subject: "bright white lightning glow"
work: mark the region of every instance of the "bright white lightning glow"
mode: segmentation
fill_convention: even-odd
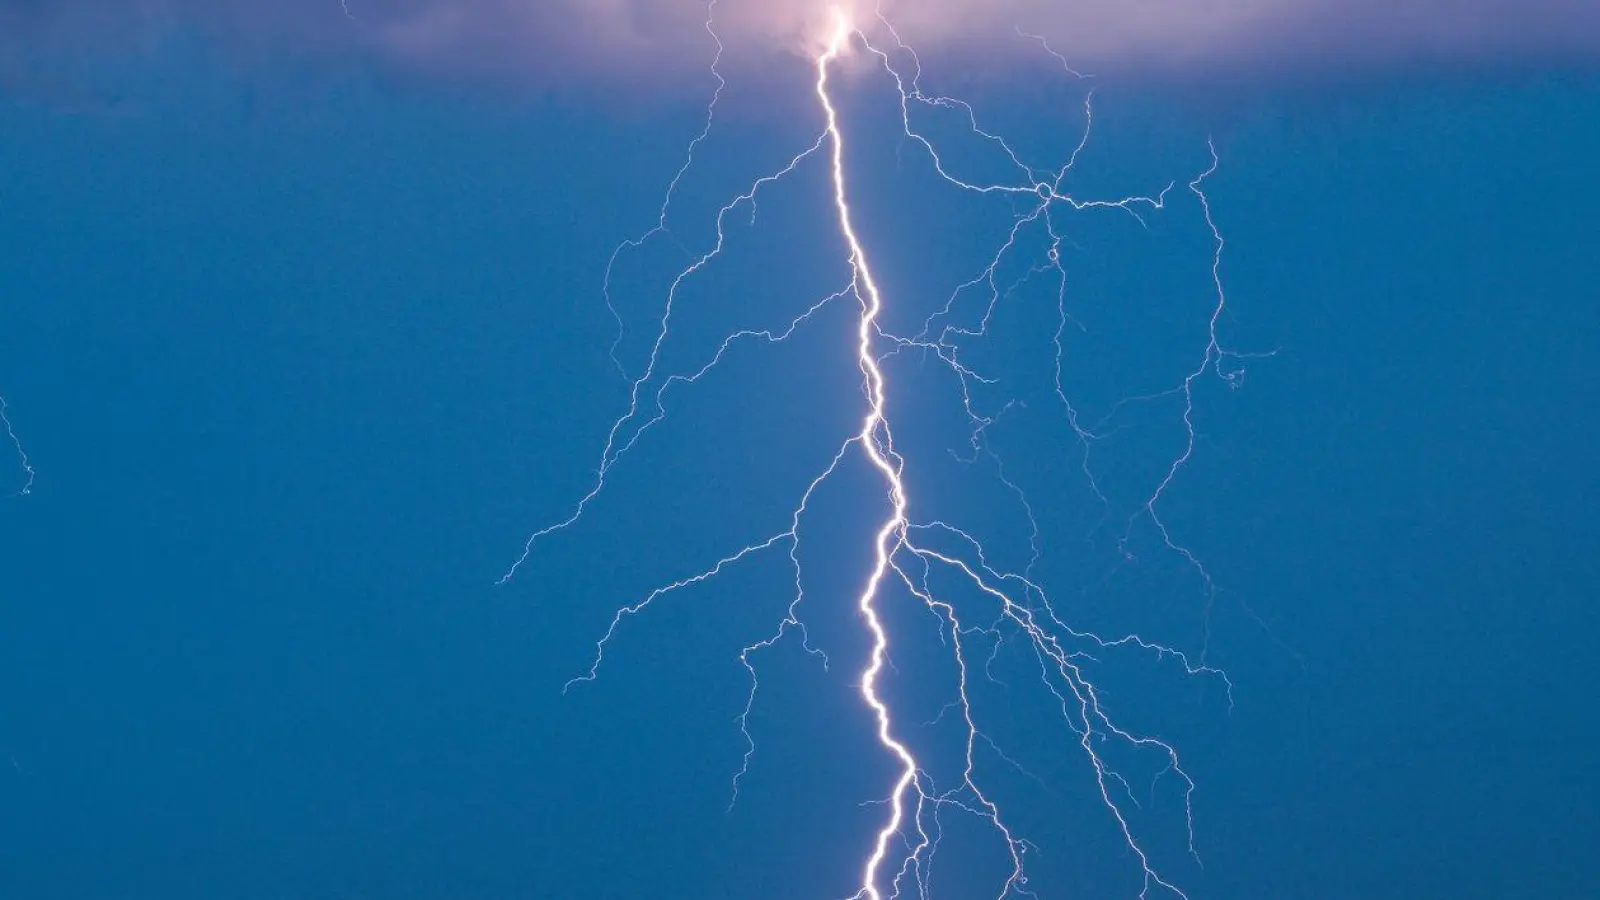
[[[1004,844],[1010,868],[993,895],[998,900],[1033,896],[1025,862],[1035,846],[1015,829],[986,785],[978,750],[1021,770],[983,730],[967,685],[976,668],[985,671],[1007,639],[1019,639],[1087,762],[1102,803],[1137,868],[1142,899],[1156,892],[1187,898],[1147,850],[1125,810],[1138,804],[1128,779],[1108,757],[1108,751],[1155,754],[1162,762],[1150,781],[1171,777],[1181,784],[1188,853],[1196,859],[1191,780],[1172,745],[1116,724],[1088,670],[1099,654],[1127,651],[1179,664],[1187,675],[1215,678],[1232,693],[1225,673],[1136,634],[1107,638],[1067,625],[1032,572],[1040,553],[1038,525],[1025,493],[1011,480],[983,434],[998,416],[977,412],[970,387],[993,382],[961,360],[960,338],[984,336],[1001,293],[995,274],[1025,229],[1042,229],[1049,241],[1048,263],[1033,270],[1058,279],[1054,388],[1083,453],[1082,468],[1093,494],[1109,509],[1091,463],[1091,448],[1106,437],[1105,424],[1084,426],[1062,382],[1063,332],[1068,321],[1057,214],[1108,210],[1137,219],[1166,208],[1171,183],[1152,195],[1100,200],[1075,199],[1063,187],[1093,129],[1092,93],[1085,101],[1083,136],[1060,169],[1038,170],[1023,163],[1002,137],[980,128],[975,110],[961,99],[923,93],[920,62],[887,20],[875,15],[873,23],[893,40],[892,48],[877,47],[842,8],[834,7],[825,46],[815,54],[815,96],[824,122],[811,143],[721,207],[715,218],[715,242],[672,278],[645,367],[630,377],[612,345],[612,359],[631,382],[627,409],[610,427],[593,484],[567,517],[534,532],[501,583],[513,577],[543,538],[574,526],[605,487],[612,470],[665,415],[667,391],[696,383],[713,371],[736,343],[784,343],[822,310],[849,296],[857,300],[856,355],[867,406],[858,431],[841,442],[827,467],[810,482],[782,530],[739,548],[698,572],[657,588],[636,603],[618,609],[596,647],[590,669],[567,682],[566,689],[596,679],[620,624],[669,594],[704,583],[753,556],[786,546],[795,574],[793,598],[773,633],[739,652],[751,685],[738,723],[747,747],[733,782],[734,803],[757,748],[748,726],[760,684],[755,657],[797,631],[805,651],[829,661],[812,643],[799,613],[804,599],[798,552],[802,522],[813,494],[857,446],[884,482],[890,510],[874,531],[872,564],[855,603],[872,644],[859,675],[860,697],[875,720],[877,742],[899,771],[882,802],[888,812],[861,862],[852,900],[931,896],[932,863],[944,830],[940,814],[948,810],[980,819]],[[1007,196],[1026,206],[984,272],[965,283],[910,337],[890,333],[880,321],[886,303],[853,220],[845,159],[846,136],[829,75],[859,45],[895,81],[904,135],[927,154],[939,179],[965,192]],[[782,328],[730,332],[703,365],[673,374],[661,370],[680,288],[724,254],[726,219],[826,149],[837,232],[848,253],[849,283],[812,304]],[[922,353],[955,374],[972,428],[972,450],[995,459],[1002,484],[1019,498],[1031,524],[1033,559],[1022,573],[997,569],[973,533],[945,520],[913,521],[902,454],[895,448],[884,362],[902,353]],[[905,737],[897,736],[893,711],[879,687],[892,639],[879,605],[892,582],[936,616],[959,681],[945,712],[957,711],[964,726],[964,766],[957,782],[940,785]],[[1216,333],[1227,303],[1219,272],[1223,243],[1202,185],[1217,167],[1213,150],[1210,166],[1189,182],[1213,239],[1211,273],[1215,291],[1202,357],[1178,384],[1157,393],[1126,398],[1120,405],[1179,397],[1187,441],[1135,515],[1150,518],[1168,548],[1188,561],[1210,591],[1211,579],[1194,554],[1174,541],[1156,506],[1194,452],[1194,384],[1209,371],[1237,386],[1241,355],[1224,349]],[[1014,182],[978,182],[952,173],[932,140],[912,126],[912,109],[925,106],[958,111],[977,137],[1002,149],[1016,169]],[[726,82],[717,68],[724,48],[714,24],[717,1],[711,0],[705,27],[718,48],[710,70],[717,81],[702,128],[669,185],[654,228],[618,246],[606,268],[604,292],[611,313],[611,275],[619,256],[665,233],[673,196],[712,127]],[[946,325],[963,290],[988,285],[989,307],[976,326]],[[935,571],[955,577],[989,605],[972,612],[936,592],[931,583]],[[992,642],[988,663],[968,661],[973,642]],[[1040,38],[1027,34],[1070,75],[1082,78]],[[909,71],[895,64],[896,55],[911,59]]]
[[[873,352],[872,335],[883,304],[866,255],[853,226],[847,197],[844,167],[844,141],[837,114],[828,91],[828,69],[845,48],[854,31],[847,16],[835,8],[836,27],[826,51],[818,58],[816,92],[826,115],[827,131],[832,147],[832,181],[840,228],[849,246],[853,292],[863,301],[859,328],[858,361],[867,383],[869,408],[858,438],[874,466],[888,481],[894,513],[878,529],[874,545],[875,559],[873,568],[857,604],[874,638],[869,664],[861,676],[861,694],[876,716],[878,739],[897,758],[903,768],[890,797],[892,815],[879,834],[864,870],[861,893],[873,900],[879,900],[876,875],[887,853],[889,842],[900,829],[904,815],[904,797],[920,766],[909,750],[893,736],[889,709],[875,690],[888,647],[888,636],[876,609],[877,591],[890,565],[891,539],[897,546],[904,541],[907,502],[898,459],[892,461],[892,437],[885,416],[885,379]]]

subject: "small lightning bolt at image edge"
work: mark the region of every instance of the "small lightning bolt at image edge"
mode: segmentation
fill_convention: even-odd
[[[15,492],[15,496],[26,496],[30,494],[36,478],[36,473],[30,461],[26,450],[9,417],[9,407],[5,398],[0,395],[0,426],[4,427],[6,434],[12,445],[18,458],[18,462],[24,474],[24,481],[21,487]]]
[[[830,77],[846,56],[862,50],[895,84],[903,136],[928,156],[938,177],[961,191],[1009,197],[1027,206],[985,270],[956,291],[986,283],[997,300],[996,272],[1025,229],[1041,230],[1049,247],[1047,261],[1033,270],[1058,284],[1053,388],[1082,453],[1082,470],[1092,494],[1109,509],[1091,461],[1091,449],[1106,436],[1105,423],[1085,425],[1063,382],[1064,333],[1069,322],[1058,215],[1101,210],[1131,216],[1143,226],[1146,216],[1166,210],[1175,182],[1147,195],[1080,200],[1064,187],[1093,130],[1093,91],[1085,95],[1083,135],[1060,168],[1042,171],[1025,164],[1002,137],[980,127],[975,109],[963,100],[923,92],[920,61],[880,10],[865,29],[840,7],[832,7],[825,44],[814,57],[816,102],[822,121],[813,139],[774,171],[757,178],[715,213],[715,241],[670,280],[645,367],[631,375],[618,354],[623,319],[612,301],[612,276],[619,257],[666,233],[670,205],[714,123],[726,83],[720,68],[724,47],[716,28],[717,0],[710,0],[705,28],[717,48],[710,68],[716,84],[699,131],[667,188],[654,227],[614,249],[604,273],[604,301],[620,330],[609,357],[630,384],[626,409],[610,426],[592,484],[566,516],[533,532],[499,583],[510,582],[543,539],[574,526],[604,490],[613,469],[666,414],[664,395],[709,375],[736,344],[786,342],[822,310],[849,300],[857,305],[854,353],[865,403],[857,432],[842,436],[829,464],[811,480],[782,528],[735,550],[687,577],[663,585],[617,611],[597,643],[589,669],[565,683],[564,692],[597,679],[610,643],[624,623],[666,596],[707,582],[752,557],[784,549],[795,572],[792,599],[772,632],[738,652],[750,682],[738,724],[746,749],[732,784],[731,811],[757,751],[748,726],[760,686],[758,656],[796,633],[803,649],[829,667],[829,657],[813,643],[802,618],[800,527],[814,493],[854,452],[862,455],[883,486],[889,509],[873,529],[871,564],[854,603],[869,642],[865,664],[856,673],[860,700],[874,723],[877,744],[897,774],[874,804],[883,808],[881,823],[860,858],[850,900],[933,896],[933,861],[943,836],[942,814],[970,815],[994,835],[1005,852],[1005,870],[993,887],[996,900],[1039,896],[1030,885],[1028,863],[1037,846],[1019,830],[987,782],[979,757],[989,754],[1022,770],[979,726],[983,715],[968,690],[969,678],[986,677],[987,665],[1004,640],[1017,637],[1046,694],[1072,732],[1098,799],[1135,870],[1140,896],[1189,897],[1128,814],[1139,802],[1109,748],[1160,760],[1149,780],[1168,778],[1179,784],[1187,856],[1198,866],[1193,798],[1196,787],[1173,744],[1118,724],[1090,670],[1098,653],[1127,651],[1220,684],[1231,708],[1233,685],[1226,673],[1179,649],[1132,634],[1105,636],[1069,626],[1030,567],[1016,572],[999,567],[971,530],[941,519],[919,519],[904,476],[907,461],[895,444],[887,359],[917,352],[948,368],[960,385],[972,429],[972,451],[994,458],[1001,483],[1019,499],[1031,525],[1033,561],[1039,558],[1039,527],[1028,500],[982,435],[998,416],[978,412],[969,388],[993,382],[962,360],[957,341],[986,334],[988,314],[972,328],[936,324],[951,313],[955,295],[913,335],[894,335],[881,322],[887,304],[852,213],[846,134]],[[836,231],[844,246],[849,280],[778,329],[733,331],[697,368],[666,374],[662,361],[681,287],[723,255],[726,218],[814,159],[827,166]],[[945,711],[958,717],[964,744],[960,777],[937,783],[880,685],[895,635],[881,611],[884,594],[895,584],[935,617],[958,684]],[[1228,303],[1221,276],[1224,243],[1204,187],[1220,161],[1208,141],[1209,165],[1186,182],[1212,239],[1210,310],[1199,360],[1176,383],[1157,393],[1126,397],[1120,405],[1166,399],[1179,403],[1185,440],[1128,522],[1120,546],[1127,544],[1137,520],[1148,522],[1162,541],[1214,593],[1212,578],[1196,555],[1176,540],[1158,511],[1161,501],[1195,452],[1195,386],[1208,373],[1237,388],[1250,355],[1225,349],[1217,333]],[[982,182],[952,174],[933,139],[913,127],[913,108],[957,110],[976,137],[1003,150],[1016,170],[1013,182]],[[935,573],[963,585],[986,605],[976,612],[934,588]],[[1018,28],[1017,36],[1036,45],[1071,78],[1086,79],[1042,38]]]

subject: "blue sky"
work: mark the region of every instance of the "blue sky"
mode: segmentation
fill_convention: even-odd
[[[597,682],[562,696],[619,604],[700,568],[779,519],[860,412],[842,314],[787,345],[741,355],[675,404],[580,527],[543,546],[508,586],[494,587],[531,527],[561,515],[583,490],[626,389],[606,353],[614,328],[598,287],[615,243],[650,226],[701,108],[529,99],[288,61],[247,75],[182,42],[152,59],[91,78],[93,105],[14,92],[0,112],[0,386],[39,480],[0,509],[0,893],[21,898],[581,898],[845,896],[886,779],[844,663],[826,671],[792,645],[771,655],[752,727],[760,745],[738,806],[724,811],[743,749],[735,721],[746,689],[737,649],[770,629],[787,598],[784,559],[764,558],[629,624]],[[1597,711],[1584,678],[1595,670],[1594,371],[1600,327],[1591,239],[1600,190],[1585,176],[1600,148],[1600,82],[1580,69],[1523,67],[1513,72],[1392,71],[1373,80],[1213,95],[1106,83],[1080,188],[1113,193],[1198,172],[1212,135],[1222,164],[1207,186],[1223,234],[1232,344],[1277,354],[1251,363],[1242,389],[1200,383],[1197,455],[1160,508],[1220,587],[1211,609],[1191,570],[1140,529],[1127,567],[1082,491],[1059,420],[1040,415],[994,438],[1036,492],[1047,550],[1041,569],[1087,624],[1148,631],[1227,667],[1235,687],[1232,711],[1212,688],[1149,665],[1110,663],[1115,695],[1186,754],[1204,870],[1175,862],[1192,897],[1582,896],[1594,879]],[[1090,409],[1190,366],[1209,250],[1190,197],[1147,231],[1115,215],[1073,218],[1069,264],[1085,330],[1068,375]],[[998,212],[933,191],[899,142],[884,83],[864,80],[847,101],[865,225],[889,296],[925,298],[992,241]],[[675,352],[691,360],[747,312],[784,318],[843,273],[811,168],[773,194],[734,257],[696,286]],[[1066,734],[1028,699],[1012,699],[1008,749],[1041,769],[1049,788],[1011,787],[1041,854],[1035,883],[1044,896],[1133,896],[1127,857],[1088,798]],[[857,467],[824,491],[808,548],[816,639],[837,660],[859,660],[864,645],[846,606],[862,565],[873,484]],[[1006,494],[972,490],[943,450],[960,440],[945,382],[907,366],[905,439],[923,447],[918,496],[1025,543]],[[716,134],[680,196],[684,243],[706,240],[706,213],[808,135],[805,117],[747,115]],[[971,85],[1023,144],[1047,154],[1073,134],[1079,86],[1058,80],[1045,87]],[[1171,410],[1155,410],[1097,456],[1116,502],[1137,498],[1172,447]],[[1020,302],[986,358],[1039,407],[1039,308]],[[679,256],[656,244],[620,268],[625,360]],[[980,847],[945,875],[952,897],[993,862]],[[1180,828],[1159,803],[1149,840],[1166,853]]]

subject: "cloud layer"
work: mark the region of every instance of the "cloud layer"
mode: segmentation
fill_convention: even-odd
[[[704,29],[707,8],[698,0],[344,0],[55,0],[0,0],[0,78],[26,72],[39,54],[79,57],[134,52],[174,28],[197,31],[235,47],[265,55],[360,54],[405,71],[519,79],[528,84],[603,82],[647,84],[705,64],[713,48]],[[907,41],[928,52],[980,54],[1015,45],[1017,27],[1043,35],[1077,66],[1193,74],[1260,64],[1368,68],[1420,61],[1453,63],[1600,62],[1600,4],[1592,0],[882,0],[884,12]],[[829,15],[830,0],[718,0],[714,12],[731,65],[750,64],[814,46]],[[872,25],[873,0],[843,0],[864,27]]]

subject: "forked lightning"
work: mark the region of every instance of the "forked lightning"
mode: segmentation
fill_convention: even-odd
[[[671,279],[646,365],[632,381],[626,410],[610,427],[591,487],[566,517],[534,532],[501,583],[511,579],[543,538],[573,526],[606,486],[610,472],[666,414],[665,394],[706,378],[736,343],[786,341],[826,307],[850,299],[859,305],[855,346],[865,402],[859,431],[843,436],[830,464],[810,482],[784,527],[618,610],[596,647],[592,665],[565,687],[597,679],[611,640],[624,621],[671,593],[706,582],[750,557],[784,548],[795,574],[793,600],[771,634],[738,653],[751,678],[739,724],[747,749],[732,784],[735,803],[756,749],[748,724],[759,688],[756,656],[796,631],[806,651],[828,660],[811,642],[801,616],[800,526],[813,494],[852,452],[860,452],[883,482],[889,509],[874,529],[872,566],[861,583],[856,606],[871,648],[858,676],[860,696],[875,723],[877,742],[897,773],[880,800],[886,813],[856,866],[853,900],[933,896],[934,859],[943,833],[941,815],[966,815],[983,823],[1004,845],[1007,861],[992,890],[996,900],[1038,896],[1029,885],[1028,862],[1037,849],[1017,828],[988,785],[985,758],[1015,765],[979,726],[983,713],[969,697],[969,680],[982,677],[1003,641],[1014,640],[1037,667],[1039,681],[1073,733],[1108,817],[1138,872],[1139,896],[1187,896],[1130,821],[1133,789],[1109,752],[1150,754],[1162,761],[1150,779],[1169,777],[1180,783],[1188,851],[1197,861],[1191,780],[1171,744],[1116,724],[1088,670],[1102,653],[1127,650],[1181,667],[1185,674],[1215,679],[1232,695],[1227,675],[1175,649],[1132,634],[1108,638],[1068,626],[1032,573],[1001,570],[970,531],[948,521],[918,518],[904,478],[907,460],[895,443],[885,362],[898,354],[920,353],[949,368],[962,387],[974,452],[994,456],[983,436],[998,414],[979,412],[970,388],[990,381],[961,360],[960,339],[984,335],[1001,292],[995,274],[1026,229],[1042,229],[1049,245],[1047,260],[1034,270],[1058,280],[1058,328],[1053,336],[1055,393],[1081,446],[1083,474],[1102,503],[1090,450],[1105,436],[1098,426],[1083,424],[1062,380],[1063,332],[1068,322],[1057,216],[1073,211],[1108,210],[1138,218],[1165,209],[1172,183],[1150,195],[1097,200],[1073,198],[1063,187],[1093,128],[1091,93],[1084,102],[1087,125],[1062,167],[1042,172],[1024,164],[1003,137],[981,128],[976,111],[963,100],[923,92],[920,60],[880,12],[863,28],[843,9],[833,8],[823,49],[815,55],[815,96],[823,123],[809,144],[719,209],[713,244]],[[845,57],[862,50],[896,84],[904,136],[929,157],[939,178],[963,191],[1011,195],[1026,206],[986,269],[966,283],[913,336],[891,334],[880,321],[887,304],[852,216],[845,127],[835,102],[833,74]],[[811,305],[781,329],[733,331],[699,367],[667,374],[661,367],[681,286],[723,255],[727,216],[754,203],[761,192],[815,158],[829,166],[836,229],[848,252],[849,282]],[[881,606],[895,583],[936,617],[959,686],[944,712],[958,716],[964,733],[964,764],[958,778],[939,785],[919,756],[880,685],[893,637]],[[1227,303],[1220,274],[1223,243],[1203,187],[1218,162],[1213,149],[1210,167],[1188,182],[1212,235],[1214,297],[1205,347],[1188,375],[1167,390],[1123,402],[1181,397],[1187,441],[1134,517],[1148,517],[1170,549],[1189,562],[1210,590],[1210,578],[1194,554],[1173,540],[1157,506],[1194,451],[1194,385],[1208,372],[1237,385],[1241,355],[1224,349],[1217,332]],[[1015,180],[994,184],[954,175],[931,138],[914,128],[912,110],[925,107],[957,111],[973,134],[1003,151],[1014,166]],[[726,82],[719,68],[724,48],[715,28],[716,0],[712,1],[705,26],[718,50],[710,69],[717,82],[704,123],[666,192],[655,227],[617,247],[605,272],[605,296],[611,310],[611,273],[619,256],[666,232],[670,204],[714,122]],[[958,294],[987,286],[989,308],[975,324],[950,325]],[[1039,558],[1039,530],[1026,497],[1001,467],[999,481],[1019,498],[1030,519],[1033,561]],[[964,584],[979,606],[934,590],[935,573]],[[1080,77],[1042,38],[1019,31],[1075,77]],[[989,645],[987,661],[970,656],[979,643]]]

